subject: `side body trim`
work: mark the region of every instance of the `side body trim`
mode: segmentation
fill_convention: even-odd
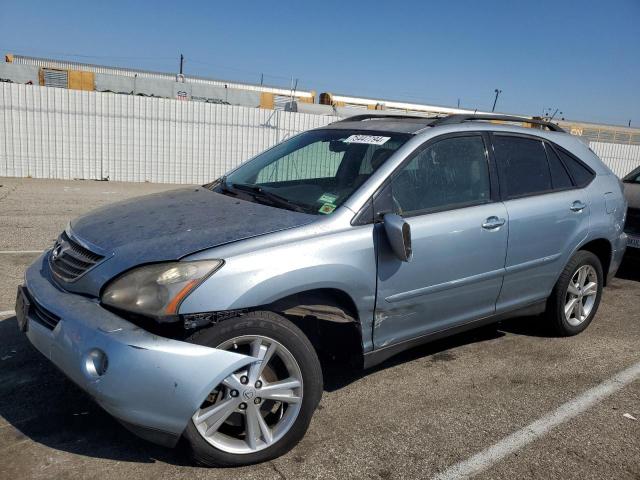
[[[398,293],[385,298],[385,302],[392,303],[424,295],[442,291],[449,289],[468,285],[474,283],[491,279],[504,275],[505,269],[501,268],[493,271],[485,272],[479,274],[434,285],[404,292]]]

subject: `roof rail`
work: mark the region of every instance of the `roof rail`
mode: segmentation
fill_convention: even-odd
[[[559,126],[550,122],[534,118],[505,115],[472,114],[455,114],[436,119],[431,125],[432,127],[445,125],[458,124],[468,121],[481,120],[494,120],[512,122],[528,123],[543,126],[554,132],[564,132],[566,131]]]
[[[428,117],[417,115],[406,115],[384,114],[362,114],[344,118],[337,121],[336,123],[341,122],[346,122],[361,121],[378,118],[383,119],[415,120],[420,120],[429,122],[433,121],[436,117]]]

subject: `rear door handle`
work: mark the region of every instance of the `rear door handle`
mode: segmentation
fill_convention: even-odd
[[[571,211],[576,212],[580,212],[584,209],[586,208],[586,204],[581,201],[578,200],[573,202],[570,208]]]
[[[496,216],[491,216],[486,219],[482,225],[482,228],[489,230],[499,229],[498,228],[505,224],[506,220],[504,218],[500,218]]]

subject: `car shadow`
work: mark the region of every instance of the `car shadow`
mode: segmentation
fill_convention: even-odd
[[[616,275],[616,278],[635,281],[640,281],[640,257],[633,257],[628,254],[626,254],[624,258]]]
[[[516,317],[501,321],[498,325],[499,329],[504,332],[516,335],[520,335],[534,337],[550,338],[557,337],[558,335],[546,320],[542,314],[541,315],[531,316]]]
[[[456,356],[450,350],[469,344],[487,341],[502,337],[504,333],[499,330],[497,324],[482,327],[408,349],[367,370],[363,370],[357,366],[341,362],[323,359],[324,390],[330,392],[338,390],[372,373],[385,370],[404,363],[427,357],[434,362],[443,362],[455,360]]]
[[[51,448],[89,457],[110,459],[124,462],[151,463],[158,461],[180,466],[193,465],[183,448],[171,450],[143,441],[129,432],[69,380],[32,346],[24,334],[18,331],[16,317],[0,321],[0,336],[3,340],[0,346],[0,416],[14,428],[7,427],[0,429],[0,449],[5,450],[5,454],[27,437],[33,441]]]

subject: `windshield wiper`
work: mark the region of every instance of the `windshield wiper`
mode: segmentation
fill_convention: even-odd
[[[302,213],[307,213],[307,211],[304,207],[289,200],[258,185],[254,184],[227,184],[225,178],[222,183],[223,188],[232,191],[237,190],[249,193],[255,198],[260,197],[261,199],[265,199],[273,205],[278,206]]]
[[[225,174],[224,176],[220,177],[220,178],[217,185],[220,185],[223,191],[231,192],[233,193],[231,188],[230,187],[227,183],[227,178]]]

